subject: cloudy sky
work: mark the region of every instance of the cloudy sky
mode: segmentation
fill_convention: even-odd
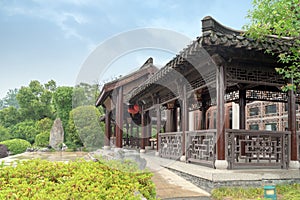
[[[4,97],[8,89],[12,89],[27,85],[32,80],[38,80],[43,83],[52,79],[56,81],[58,85],[74,85],[83,65],[96,48],[107,43],[111,39],[119,35],[133,30],[146,28],[165,29],[178,33],[192,40],[201,34],[201,19],[208,15],[212,16],[224,25],[237,29],[241,29],[243,25],[247,23],[246,15],[251,6],[251,0],[194,0],[188,1],[180,0],[146,0],[142,1],[132,0],[123,1],[109,0],[61,0],[57,1],[49,0],[0,0],[0,65],[1,69],[0,78],[0,98]],[[156,65],[163,65],[175,55],[163,50],[146,48],[139,51],[132,51],[111,61],[110,65],[114,66],[106,75],[100,74],[95,82],[106,81],[113,77],[130,72],[143,64],[148,57],[152,56]],[[111,47],[118,50],[118,45],[115,41]]]

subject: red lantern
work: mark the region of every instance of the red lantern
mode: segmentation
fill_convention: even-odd
[[[133,107],[135,111],[139,112],[139,106],[135,104]]]
[[[128,113],[133,114],[135,114],[139,112],[137,111],[132,108],[128,108]]]

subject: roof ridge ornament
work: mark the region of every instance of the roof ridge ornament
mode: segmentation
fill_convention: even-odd
[[[202,31],[203,33],[209,31],[218,32],[218,33],[234,35],[240,35],[244,33],[244,31],[240,30],[236,30],[223,25],[218,22],[213,18],[210,16],[206,16],[201,20],[202,22]]]
[[[153,65],[153,59],[154,58],[150,57],[146,60],[146,62],[139,68],[142,69],[148,66],[149,65]]]

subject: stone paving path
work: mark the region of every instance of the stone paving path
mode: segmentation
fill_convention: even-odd
[[[156,186],[157,197],[164,200],[181,200],[185,199],[189,200],[198,199],[196,200],[206,199],[210,199],[210,194],[203,190],[181,177],[169,170],[161,166],[171,164],[166,162],[175,162],[168,160],[159,158],[151,154],[141,154],[142,158],[146,159],[147,163],[147,167],[152,171],[154,175],[152,179]]]
[[[172,172],[166,169],[155,172],[154,173],[154,177],[153,175],[152,179],[156,186],[157,197],[164,200],[170,199],[201,199],[205,198],[206,199],[210,199],[209,194],[193,185],[189,182],[186,181]]]

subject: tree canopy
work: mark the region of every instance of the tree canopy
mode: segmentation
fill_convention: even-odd
[[[34,80],[35,81],[31,81],[28,87],[22,86],[17,95],[17,99],[20,106],[20,111],[23,117],[27,120],[37,120],[42,119],[46,117],[53,118],[53,113],[51,105],[52,97],[52,91],[47,89],[47,88],[38,81]]]
[[[300,83],[300,30],[300,0],[253,0],[253,9],[249,11],[247,18],[251,19],[249,24],[245,26],[247,33],[252,37],[258,39],[263,40],[268,37],[273,36],[283,39],[288,40],[291,45],[288,52],[283,52],[278,56],[278,60],[284,64],[286,64],[284,68],[277,69],[278,72],[284,76],[283,77],[292,81],[283,88],[286,91],[290,89],[295,90]]]
[[[91,85],[82,83],[74,87],[64,86],[57,87],[56,82],[52,80],[44,84],[36,80],[32,80],[28,86],[24,86],[19,89],[9,90],[6,96],[0,100],[0,141],[12,139],[23,139],[37,146],[44,147],[49,145],[49,138],[54,119],[59,118],[62,120],[65,133],[65,141],[71,149],[83,146],[90,148],[94,148],[101,147],[103,138],[103,129],[102,131],[103,123],[99,127],[98,117],[103,111],[94,107],[95,102],[98,94],[98,85]]]
[[[18,89],[14,88],[16,89],[11,89],[7,92],[6,96],[2,99],[0,99],[0,110],[11,106],[17,108],[19,108],[19,106],[18,102],[16,98],[17,92],[18,94]]]

